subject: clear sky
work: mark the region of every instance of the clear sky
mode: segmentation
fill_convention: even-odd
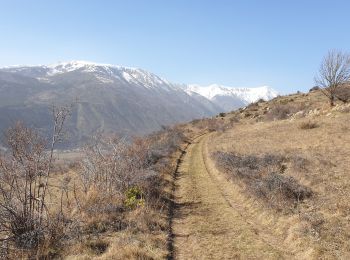
[[[304,91],[313,86],[313,79],[322,58],[330,48],[350,51],[350,1],[328,0],[303,0],[278,1],[266,0],[129,0],[120,1],[116,0],[62,0],[58,1],[42,0],[0,0],[0,66],[19,64],[48,64],[60,61],[83,60],[143,68],[176,83],[192,83],[207,84],[216,83],[225,85],[250,87],[268,85],[284,93],[300,90]]]

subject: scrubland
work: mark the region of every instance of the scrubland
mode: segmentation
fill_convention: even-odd
[[[51,160],[45,149],[45,142],[33,131],[21,125],[12,129],[10,150],[1,155],[0,216],[1,253],[3,258],[38,259],[206,259],[258,258],[271,259],[350,259],[350,177],[349,173],[350,157],[350,106],[339,101],[334,107],[330,107],[327,100],[318,89],[306,94],[300,93],[276,98],[268,102],[262,100],[236,111],[221,114],[212,118],[195,120],[189,123],[167,128],[143,138],[126,138],[115,135],[97,136],[70,161],[67,153],[58,160]]]
[[[276,98],[269,102],[258,102],[236,112],[230,113],[218,119],[224,121],[227,126],[210,141],[210,149],[212,158],[234,189],[238,189],[248,209],[256,219],[262,219],[268,229],[277,230],[282,244],[286,245],[296,258],[326,259],[346,259],[350,257],[349,223],[350,204],[348,199],[350,195],[350,177],[349,173],[350,157],[350,105],[340,102],[334,107],[329,106],[326,99],[320,91],[314,91],[307,94],[298,94]]]

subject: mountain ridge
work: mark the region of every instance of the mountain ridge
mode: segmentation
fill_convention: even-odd
[[[188,93],[188,85],[174,84],[146,70],[115,65],[78,61],[71,61],[48,65],[28,66],[8,66],[0,69],[0,131],[3,131],[15,121],[21,120],[37,128],[48,132],[50,123],[49,106],[69,103],[78,100],[67,127],[72,134],[73,143],[80,143],[97,131],[114,132],[141,135],[160,129],[162,125],[169,125],[215,115],[221,112],[225,112],[245,105],[248,103],[235,95],[220,96],[210,99],[199,93]]]

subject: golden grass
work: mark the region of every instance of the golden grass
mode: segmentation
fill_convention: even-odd
[[[67,178],[71,179],[67,186],[67,193],[63,193],[64,214],[74,221],[80,222],[83,226],[83,231],[78,238],[70,239],[64,242],[59,248],[51,248],[44,249],[49,252],[54,250],[60,256],[65,259],[164,259],[168,253],[166,248],[167,234],[167,213],[166,206],[161,210],[157,210],[146,205],[139,206],[133,210],[121,213],[113,214],[98,212],[89,214],[83,209],[99,205],[108,204],[108,201],[99,201],[102,197],[103,191],[97,190],[91,190],[86,194],[83,192],[78,173],[79,169],[72,168],[65,172],[58,171],[53,173],[49,181],[50,191],[48,199],[52,212],[59,211],[61,199],[61,190],[62,182]],[[171,173],[176,164],[176,160],[179,154],[177,153],[173,155],[171,169],[167,169],[163,172],[165,183],[171,182]],[[112,223],[116,221],[122,221],[123,228],[118,231],[113,231]],[[110,204],[123,204],[123,198],[113,197]],[[164,192],[169,192],[169,185],[164,185]],[[77,199],[79,203],[79,208],[76,200]]]
[[[207,135],[199,138],[189,149],[180,170],[180,175],[177,184],[178,189],[176,193],[177,204],[178,206],[175,215],[174,224],[175,242],[176,250],[175,255],[177,259],[235,259],[233,258],[254,259],[279,259],[284,256],[288,255],[278,246],[278,242],[273,239],[264,237],[257,233],[257,229],[247,222],[245,218],[237,208],[230,203],[227,199],[221,188],[226,182],[215,177],[205,161],[206,157],[205,150]]]
[[[240,183],[231,183],[231,197],[245,209],[241,212],[247,212],[251,220],[259,226],[272,230],[281,240],[281,244],[290,250],[298,258],[316,259],[323,258],[332,259],[336,258],[345,259],[350,258],[350,223],[349,219],[350,209],[350,177],[349,173],[350,159],[350,113],[341,104],[334,108],[329,108],[322,95],[318,93],[312,93],[308,95],[296,95],[275,100],[274,102],[293,99],[289,102],[309,103],[307,108],[313,110],[317,109],[317,113],[311,113],[303,117],[271,122],[265,121],[256,122],[254,116],[243,119],[226,132],[215,136],[210,142],[210,152],[219,151],[233,152],[244,155],[278,154],[289,157],[298,156],[307,160],[306,169],[297,169],[289,165],[284,174],[294,177],[303,184],[311,188],[316,195],[302,203],[296,210],[294,214],[284,215],[268,208],[259,201],[246,193]],[[304,123],[310,120],[318,125],[305,130],[299,127]],[[265,103],[254,113],[263,114],[261,110],[263,106],[271,106],[272,103]]]
[[[265,102],[253,105],[244,110],[228,113],[222,118],[217,118],[228,126],[224,132],[208,134],[198,138],[188,149],[180,168],[179,178],[175,181],[176,191],[176,204],[173,228],[175,239],[175,257],[179,259],[283,259],[350,259],[350,201],[350,177],[348,168],[350,164],[350,114],[347,106],[340,106],[330,109],[324,96],[319,91],[308,94],[292,95],[278,98],[270,102]],[[312,189],[315,195],[287,214],[276,211],[248,193],[242,183],[230,180],[215,167],[215,163],[209,156],[216,151],[230,151],[244,155],[278,154],[291,157],[296,156],[308,160],[304,170],[288,165],[284,174],[291,176]],[[60,255],[66,259],[164,259],[167,255],[167,211],[154,211],[144,205],[123,215],[123,219],[126,223],[126,228],[116,232],[105,227],[100,233],[84,234],[80,240],[69,241],[61,250]],[[74,168],[63,174],[53,174],[50,183],[52,190],[49,200],[58,206],[61,198],[60,187],[64,178],[70,178],[68,197],[63,197],[64,204],[74,200],[73,187],[79,180],[77,172]],[[289,104],[302,108],[303,112],[280,121],[267,121],[265,115],[274,104]],[[87,225],[102,225],[110,220],[110,216],[99,214],[92,216],[79,213],[77,208],[71,207],[70,214],[77,216]],[[180,151],[171,158],[171,166],[163,171],[164,193],[172,194],[173,174]],[[181,126],[187,137],[192,138],[205,131],[206,120]],[[77,195],[83,204],[88,204],[93,195],[85,196],[82,190],[76,189]],[[318,127],[300,127],[309,122],[315,123]]]

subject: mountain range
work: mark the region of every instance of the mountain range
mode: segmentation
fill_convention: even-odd
[[[79,61],[70,61],[51,65],[29,66],[14,66],[0,68],[0,131],[3,131],[16,121],[21,120],[33,127],[40,129],[44,132],[49,132],[51,117],[49,107],[53,104],[57,105],[75,103],[67,127],[70,134],[70,144],[74,146],[83,142],[97,131],[114,132],[139,135],[151,132],[158,129],[163,125],[168,125],[214,115],[220,112],[226,112],[248,104],[262,98],[268,100],[277,96],[277,92],[269,87],[251,88],[233,88],[217,85],[212,85],[205,87],[197,85],[174,84],[154,74],[141,69]]]

